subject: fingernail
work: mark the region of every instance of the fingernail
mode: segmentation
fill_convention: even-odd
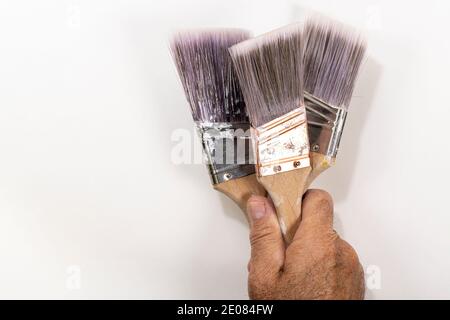
[[[250,204],[249,213],[250,215],[252,220],[258,220],[262,218],[266,215],[266,208],[264,203],[262,202],[251,202]]]

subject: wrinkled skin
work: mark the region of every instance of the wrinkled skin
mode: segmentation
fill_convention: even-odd
[[[304,196],[302,207],[302,219],[292,243],[286,247],[281,234],[274,207],[270,199],[254,196],[249,199],[247,206],[250,222],[251,259],[248,266],[249,270],[248,288],[250,299],[363,299],[365,290],[364,283],[364,273],[355,250],[333,230],[333,204],[331,196],[323,190],[309,190]]]

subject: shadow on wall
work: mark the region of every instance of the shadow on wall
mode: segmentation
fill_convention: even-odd
[[[149,35],[139,34],[138,39],[134,39],[136,46],[151,46],[137,51],[151,54],[139,57],[141,65],[148,70],[148,78],[144,80],[148,86],[148,90],[152,90],[153,108],[163,108],[164,112],[154,112],[162,118],[152,120],[149,112],[147,121],[161,127],[158,131],[159,138],[167,141],[167,149],[168,161],[170,161],[170,148],[174,145],[170,140],[171,133],[178,128],[192,129],[192,120],[188,105],[186,101],[170,55],[168,46],[169,28],[167,27],[166,37],[142,42]],[[372,57],[368,57],[362,66],[350,108],[345,130],[342,138],[341,149],[336,165],[319,177],[315,185],[323,185],[332,192],[336,203],[345,200],[352,181],[353,170],[358,160],[359,138],[363,131],[366,119],[371,108],[378,81],[381,75],[382,68]],[[246,225],[247,223],[244,215],[238,207],[225,196],[212,190],[206,168],[202,165],[175,165],[171,167],[181,175],[190,177],[194,183],[205,183],[205,196],[212,196],[219,197],[222,205],[222,211],[230,217],[237,220]],[[301,20],[301,8],[295,6],[292,11],[291,20]],[[146,24],[148,20],[137,22],[133,29],[147,30],[151,27],[146,28],[139,23]],[[198,182],[198,176],[205,176],[202,180]],[[162,25],[169,26],[168,21],[164,21]]]

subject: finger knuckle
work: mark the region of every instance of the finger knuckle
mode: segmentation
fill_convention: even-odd
[[[353,269],[361,268],[360,267],[361,265],[357,253],[354,248],[350,245],[348,243],[344,242],[345,243],[345,247],[347,264]]]
[[[362,267],[357,253],[352,246],[345,241],[339,238],[336,242],[336,259],[337,257],[336,263],[350,272],[354,273],[358,273],[362,272]]]
[[[247,202],[247,208],[250,208],[256,206],[265,205],[267,199],[261,196],[252,195]]]
[[[331,207],[333,205],[333,201],[331,196],[327,191],[319,189],[311,189],[313,190],[308,190],[308,191],[307,195],[310,197],[315,199],[319,201],[323,201],[328,203]]]
[[[266,225],[262,225],[255,228],[250,234],[250,244],[253,246],[258,243],[265,242],[273,242],[274,240],[273,231],[271,227]]]

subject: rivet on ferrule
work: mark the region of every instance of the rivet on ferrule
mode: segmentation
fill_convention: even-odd
[[[257,163],[257,172],[259,176],[268,176],[281,172],[285,172],[310,166],[309,151],[309,145],[306,118],[306,114],[304,105],[294,110],[257,128],[252,128],[252,134]]]
[[[337,108],[326,103],[306,92],[304,93],[308,125],[309,141],[310,141],[312,151],[322,154],[328,157],[335,158],[337,154],[342,133],[346,118],[347,112],[344,108]]]
[[[254,164],[252,147],[248,140],[250,140],[250,123],[214,123],[196,122],[196,129],[201,139],[205,161],[209,171],[212,182],[215,185],[227,181],[247,176],[255,173],[255,168]]]

